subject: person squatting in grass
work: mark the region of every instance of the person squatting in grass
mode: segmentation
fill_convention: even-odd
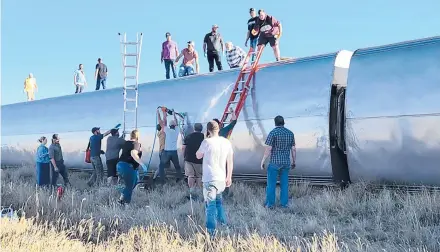
[[[38,141],[40,144],[36,152],[36,173],[37,185],[42,186],[50,185],[50,160],[49,151],[47,147],[46,146],[47,142],[47,138],[43,135]]]
[[[196,157],[199,159],[203,159],[202,170],[203,193],[205,202],[206,218],[206,227],[210,235],[214,235],[216,228],[216,221],[220,222],[222,225],[226,225],[226,215],[223,206],[222,193],[226,187],[230,186],[232,182],[233,162],[233,149],[229,140],[219,136],[219,124],[215,121],[210,121],[207,125],[207,130],[209,133],[209,137],[203,140],[200,147],[196,153]]]
[[[137,141],[139,141],[139,130],[133,130],[130,135],[130,140],[125,142],[122,148],[122,153],[117,164],[117,171],[120,177],[124,184],[124,188],[122,190],[121,196],[118,202],[121,204],[129,204],[131,201],[133,191],[138,181],[138,168],[140,164],[146,174],[147,168],[145,164],[141,161],[141,144]]]

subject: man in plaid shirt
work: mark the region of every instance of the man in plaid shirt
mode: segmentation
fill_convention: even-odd
[[[233,45],[232,42],[228,42],[224,45],[226,45],[226,56],[227,62],[232,70],[232,68],[237,68],[242,66],[246,57],[246,52],[243,51],[240,47],[236,46]]]
[[[267,145],[261,164],[261,169],[265,168],[264,162],[270,154],[270,161],[267,170],[267,183],[265,207],[269,208],[273,208],[275,201],[275,193],[278,174],[280,174],[280,203],[281,207],[288,207],[288,185],[289,187],[288,175],[291,168],[295,168],[296,155],[296,151],[294,134],[288,129],[284,127],[284,118],[281,116],[276,116],[274,120],[276,126],[269,134],[265,143]]]

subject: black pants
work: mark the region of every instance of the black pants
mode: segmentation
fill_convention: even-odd
[[[61,175],[64,181],[65,186],[66,185],[70,184],[70,182],[68,178],[68,175],[67,170],[64,164],[64,161],[62,160],[58,161],[55,161],[56,164],[58,169],[58,172],[56,172],[52,163],[52,161],[50,164],[52,177],[51,179],[51,183],[53,186],[57,186],[57,180],[59,176],[60,175]]]
[[[208,51],[207,53],[207,57],[209,65],[209,72],[213,72],[214,68],[214,61],[215,61],[218,71],[221,71],[222,69],[221,57],[220,56],[217,51]]]
[[[170,59],[165,59],[164,62],[165,67],[166,71],[166,79],[170,79],[170,68],[171,68],[173,75],[174,78],[176,78],[176,71],[174,63],[174,60]]]
[[[179,178],[180,180],[183,176],[179,162],[178,157],[177,151],[167,151],[165,150],[161,155],[161,160],[159,168],[159,173],[160,181],[163,182],[165,181],[165,167],[167,167],[168,166],[170,162],[172,162],[176,170],[178,180]]]
[[[116,167],[119,159],[117,158],[115,159],[111,159],[106,161],[107,171],[107,177],[117,177],[117,169]]]

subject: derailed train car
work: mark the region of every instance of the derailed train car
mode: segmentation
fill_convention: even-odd
[[[265,180],[265,173],[259,166],[264,150],[264,141],[269,131],[274,127],[273,118],[277,115],[283,115],[288,128],[295,133],[297,148],[297,167],[291,171],[291,177],[305,179],[315,183],[357,181],[362,180],[373,181],[440,185],[440,105],[438,101],[440,97],[440,37],[432,38],[373,48],[361,49],[354,52],[345,51],[268,64],[258,70],[254,78],[253,87],[231,137],[235,153],[235,178],[243,180]],[[90,164],[84,163],[84,155],[92,127],[101,126],[103,130],[121,122],[123,111],[122,87],[105,90],[2,106],[2,165],[15,165],[34,162],[34,155],[37,144],[36,140],[42,135],[49,137],[54,133],[60,134],[66,166],[78,169],[91,169]],[[149,152],[154,151],[150,167],[158,167],[158,144],[154,145],[157,106],[165,106],[187,114],[190,122],[206,122],[213,118],[221,117],[237,75],[237,69],[215,73],[143,84],[139,85],[138,126],[144,153],[143,159],[149,162]]]

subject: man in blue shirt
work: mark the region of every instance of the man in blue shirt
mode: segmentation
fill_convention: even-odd
[[[111,130],[107,131],[103,134],[101,134],[100,129],[99,127],[93,127],[92,130],[93,135],[91,136],[89,141],[90,151],[90,159],[94,169],[94,171],[92,175],[87,183],[90,187],[91,186],[97,181],[98,181],[98,185],[102,183],[103,181],[103,172],[104,174],[102,161],[100,155],[104,154],[101,148],[102,139],[111,133]]]
[[[280,203],[281,207],[288,207],[288,185],[289,187],[288,175],[291,168],[295,168],[296,160],[296,153],[295,140],[293,132],[284,127],[284,118],[281,116],[276,116],[274,120],[276,126],[269,134],[265,143],[267,145],[261,164],[261,169],[265,169],[265,161],[270,154],[270,161],[267,170],[267,179],[266,200],[265,207],[269,208],[273,208],[275,201],[275,193],[278,174],[280,172]]]

